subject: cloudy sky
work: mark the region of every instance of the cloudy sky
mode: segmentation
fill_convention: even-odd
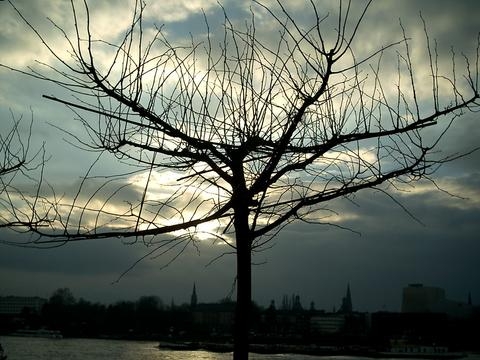
[[[480,152],[441,167],[435,176],[436,183],[447,192],[438,190],[430,184],[421,184],[407,192],[395,193],[396,198],[417,220],[383,194],[371,190],[356,194],[355,202],[339,201],[331,205],[340,214],[344,214],[340,225],[355,232],[332,227],[295,223],[284,229],[270,249],[255,255],[253,297],[264,306],[273,298],[279,303],[284,294],[299,294],[305,307],[313,300],[317,307],[329,310],[340,305],[348,283],[351,287],[354,307],[360,311],[399,310],[402,287],[414,282],[443,287],[451,300],[466,301],[469,291],[475,304],[480,305]],[[226,256],[207,266],[222,251],[206,242],[198,249],[188,247],[183,256],[166,268],[164,258],[146,259],[116,283],[117,278],[146,252],[142,246],[121,243],[117,239],[70,244],[54,249],[29,249],[0,245],[0,295],[22,295],[47,297],[58,287],[69,287],[75,295],[92,301],[111,302],[122,299],[135,299],[142,295],[158,295],[167,303],[173,298],[178,303],[188,301],[193,283],[197,283],[199,301],[215,301],[229,295],[234,281],[234,257]],[[480,3],[476,1],[422,0],[382,0],[373,3],[359,31],[357,46],[360,51],[374,51],[382,45],[401,40],[400,18],[408,36],[413,38],[412,49],[414,64],[421,67],[429,60],[422,55],[423,24],[419,16],[421,12],[428,25],[430,38],[438,40],[439,64],[448,64],[453,44],[456,53],[470,56],[475,52],[479,23]],[[50,159],[46,171],[47,180],[61,193],[75,187],[93,159],[92,155],[78,150],[67,142],[59,127],[81,135],[81,130],[68,109],[42,98],[42,94],[61,95],[64,90],[0,67],[0,130],[4,132],[14,115],[34,119],[32,147],[37,148],[44,142]],[[215,0],[147,1],[147,24],[164,25],[170,40],[182,42],[190,34],[205,32],[203,9],[214,31],[222,13]],[[6,1],[0,3],[0,64],[23,70],[39,61],[52,64],[51,57],[32,32],[22,22]],[[73,27],[69,0],[11,0],[25,16],[52,44],[62,44],[61,38],[46,17],[68,32]],[[128,25],[133,1],[129,0],[90,1],[94,35],[109,41],[116,38]],[[468,114],[456,121],[440,148],[446,155],[479,147],[480,131],[478,114]],[[222,1],[230,18],[240,21],[249,18],[250,1]],[[287,4],[300,23],[309,20],[304,10],[307,1],[293,0]],[[320,9],[335,19],[337,1],[318,1]],[[269,18],[257,16],[257,32],[268,31]],[[20,235],[5,231],[0,234],[2,240],[22,239]],[[104,170],[115,172],[117,163],[102,164]],[[272,0],[264,1],[274,8]]]

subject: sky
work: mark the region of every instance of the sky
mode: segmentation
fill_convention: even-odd
[[[354,202],[338,200],[332,205],[342,218],[339,224],[353,232],[335,227],[295,223],[282,230],[269,249],[254,255],[253,280],[253,299],[265,307],[273,299],[279,305],[283,295],[299,294],[305,308],[313,301],[316,308],[330,310],[339,306],[349,283],[354,307],[358,311],[400,310],[402,288],[413,282],[442,287],[450,300],[466,301],[470,292],[473,303],[480,306],[480,151],[443,166],[433,177],[443,192],[426,183],[394,195],[413,217],[384,194],[370,190],[357,193]],[[235,260],[233,256],[225,256],[210,264],[223,251],[206,240],[198,249],[189,247],[181,257],[167,267],[163,258],[146,258],[119,280],[120,275],[145,253],[145,248],[112,239],[74,243],[53,249],[27,249],[0,244],[0,295],[38,296],[48,298],[57,288],[68,287],[76,297],[106,303],[122,300],[134,300],[143,295],[158,295],[165,302],[188,302],[194,282],[200,302],[217,301],[231,294],[234,279]],[[373,51],[381,46],[402,39],[399,18],[412,42],[413,63],[421,69],[428,60],[422,55],[423,25],[420,12],[427,23],[430,38],[438,40],[439,64],[449,64],[453,45],[457,54],[472,55],[476,50],[477,35],[480,30],[480,3],[476,0],[402,0],[373,1],[359,32],[357,44],[359,53]],[[58,127],[80,135],[82,130],[68,109],[42,98],[42,94],[62,95],[62,89],[0,67],[0,130],[4,132],[13,117],[24,115],[26,122],[33,117],[32,149],[39,148],[44,142],[49,158],[45,175],[58,192],[72,190],[94,158],[68,143]],[[163,25],[170,40],[181,42],[190,34],[205,32],[203,11],[215,31],[221,11],[215,0],[166,0],[161,2],[147,1],[147,24]],[[0,3],[0,64],[23,70],[39,61],[53,63],[50,55],[6,2]],[[52,44],[63,44],[47,17],[67,31],[73,29],[69,2],[65,0],[11,1]],[[114,39],[128,26],[133,0],[89,1],[95,34],[108,41]],[[439,147],[446,154],[468,151],[479,146],[480,130],[478,115],[469,113],[457,120]],[[250,1],[222,1],[231,19],[239,21],[249,18]],[[287,3],[301,25],[309,19],[304,10],[307,1],[293,0]],[[337,8],[337,1],[323,0],[319,8],[334,19]],[[269,21],[259,12],[256,31],[268,31]],[[4,230],[0,234],[0,240],[22,239],[23,235]],[[103,170],[115,172],[118,165],[114,161],[102,163]],[[264,2],[274,10],[274,2],[270,0]]]

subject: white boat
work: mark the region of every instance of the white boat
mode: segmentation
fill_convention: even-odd
[[[379,355],[391,358],[405,358],[428,359],[459,359],[467,356],[466,354],[461,352],[455,352],[449,351],[448,347],[439,345],[430,345],[412,344],[402,340],[392,341],[389,351],[380,352]]]

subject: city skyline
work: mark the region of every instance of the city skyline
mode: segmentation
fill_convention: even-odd
[[[258,303],[254,298],[253,300],[257,305],[265,309],[274,305],[277,310],[291,310],[296,308],[305,310],[312,309],[329,313],[372,312],[380,312],[384,311],[395,312],[445,312],[447,308],[442,307],[446,304],[453,304],[454,308],[461,304],[473,307],[480,306],[472,299],[471,292],[468,293],[465,299],[451,299],[448,293],[445,289],[427,284],[413,283],[404,286],[401,291],[399,309],[387,309],[384,307],[380,309],[371,309],[368,311],[363,311],[356,309],[349,283],[348,282],[343,294],[338,294],[337,302],[326,308],[319,308],[314,301],[302,297],[302,294],[294,293],[275,294],[267,303]],[[68,290],[76,301],[83,301],[105,305],[111,305],[123,302],[134,302],[145,297],[154,297],[158,299],[162,307],[167,308],[175,306],[188,306],[193,307],[198,304],[219,303],[227,300],[234,301],[230,294],[223,298],[212,300],[207,295],[206,300],[202,300],[201,289],[197,291],[197,283],[194,281],[190,294],[185,294],[182,299],[176,299],[165,294],[163,296],[153,293],[143,294],[136,298],[132,298],[124,299],[122,298],[107,302],[97,301],[87,298],[79,297],[68,287],[55,289],[53,293],[45,297],[34,295],[0,294],[0,298],[19,298],[32,299],[37,304],[40,300],[48,302],[51,297],[61,290]],[[428,292],[434,291],[437,295],[420,295],[421,305],[413,305],[418,295],[411,295],[412,288],[414,290],[419,289]],[[441,307],[436,307],[427,310],[416,309],[415,306],[426,307],[433,305]],[[411,303],[406,305],[407,297]]]
[[[331,203],[331,216],[324,221],[334,226],[294,223],[285,228],[266,251],[255,254],[253,272],[253,299],[266,307],[274,294],[296,293],[306,302],[314,301],[318,309],[338,306],[347,284],[351,285],[354,307],[361,311],[377,309],[398,310],[401,305],[401,289],[409,283],[423,283],[444,288],[451,299],[464,301],[470,293],[475,304],[480,297],[480,268],[478,258],[480,251],[480,155],[478,151],[469,156],[443,166],[434,177],[443,192],[430,182],[419,183],[415,188],[392,189],[395,201],[379,191],[367,190],[349,199]],[[235,279],[235,260],[233,256],[220,256],[225,250],[206,237],[197,248],[189,247],[181,257],[167,267],[164,259],[147,257],[123,276],[124,272],[148,251],[140,244],[133,245],[114,239],[73,244],[53,249],[34,249],[13,247],[0,244],[0,296],[12,294],[48,297],[56,288],[69,287],[75,295],[92,301],[107,302],[117,299],[135,299],[142,295],[169,293],[176,300],[188,302],[193,281],[198,285],[199,301],[216,301],[230,295]],[[75,187],[93,159],[92,154],[80,152],[64,140],[62,132],[49,124],[76,132],[74,114],[64,107],[42,98],[43,94],[62,95],[62,90],[0,67],[0,130],[4,130],[12,116],[34,117],[31,149],[37,149],[44,141],[49,159],[45,176],[59,194]],[[375,49],[382,44],[396,41],[401,36],[398,18],[413,39],[412,48],[416,54],[423,45],[423,26],[419,13],[425,18],[431,38],[438,40],[440,64],[446,64],[451,58],[450,45],[455,46],[456,54],[472,55],[476,50],[480,4],[476,1],[411,1],[375,1],[358,33],[366,49]],[[52,60],[5,0],[0,3],[0,63],[25,69],[37,59],[48,62]],[[222,12],[213,0],[184,2],[168,1],[151,7],[148,20],[163,24],[173,40],[183,39],[188,33],[201,34],[204,29],[202,8],[214,25]],[[50,16],[61,26],[70,27],[68,1],[35,2],[14,1],[28,19],[53,41],[57,40],[46,17]],[[471,150],[479,146],[480,130],[478,114],[470,114],[456,122],[440,147],[447,154]],[[108,39],[115,37],[125,24],[121,22],[112,30],[113,18],[129,19],[127,1],[115,9],[110,2],[91,4],[91,11],[100,33]],[[240,20],[249,16],[248,2],[226,2],[225,9],[233,19]],[[0,240],[25,239],[29,234],[19,234],[1,229]],[[325,13],[335,14],[336,2],[324,1]],[[114,163],[103,162],[103,170],[113,172],[117,170]],[[293,12],[303,21],[304,17],[292,1]],[[258,26],[266,26],[259,15]],[[419,72],[423,69],[419,56],[418,60]]]

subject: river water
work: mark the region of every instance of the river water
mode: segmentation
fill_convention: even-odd
[[[9,360],[102,360],[106,359],[127,360],[230,360],[233,355],[226,353],[215,353],[204,351],[179,351],[159,350],[157,342],[84,339],[56,339],[13,337],[2,337],[0,341],[4,348]],[[265,355],[261,354],[250,354],[250,360],[284,360],[288,359],[295,360],[363,360],[367,358],[341,357],[322,357],[288,354]],[[480,355],[470,355],[465,360],[480,360]]]
[[[2,337],[0,340],[9,360],[101,360],[105,359],[126,360],[204,360],[230,360],[233,356],[228,353],[215,353],[204,351],[179,351],[159,350],[157,342],[84,339],[53,339],[18,337]],[[298,360],[314,360],[320,357],[287,354],[271,355],[250,354],[250,360],[283,360],[287,359]]]

